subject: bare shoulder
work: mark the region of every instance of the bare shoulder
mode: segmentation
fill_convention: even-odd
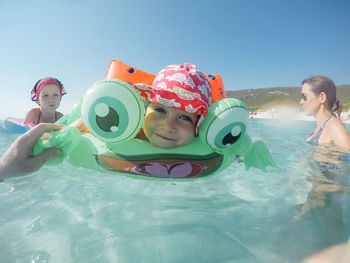
[[[24,120],[27,122],[33,123],[37,123],[36,122],[40,113],[40,109],[38,108],[32,108],[32,109],[28,111],[26,115]]]
[[[344,132],[348,133],[346,128],[341,120],[335,117],[334,117],[329,120],[329,125],[325,126],[327,127],[327,131],[332,134],[336,134],[340,132]]]
[[[325,135],[328,137],[329,141],[334,141],[335,144],[341,147],[348,149],[350,149],[350,135],[347,129],[342,122],[342,121],[337,118],[333,117],[335,118],[331,118],[325,128]]]

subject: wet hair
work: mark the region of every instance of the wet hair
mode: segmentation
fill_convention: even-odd
[[[320,76],[314,76],[309,78],[302,81],[302,85],[306,84],[310,85],[311,89],[311,90],[315,95],[319,95],[323,91],[326,95],[326,100],[329,111],[330,110],[339,118],[340,118],[340,114],[342,110],[342,106],[338,99],[336,97],[336,87],[333,81],[327,77],[318,75]]]

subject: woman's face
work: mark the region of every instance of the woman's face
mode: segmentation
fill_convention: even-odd
[[[320,95],[317,95],[312,92],[311,87],[308,83],[305,83],[302,87],[301,93],[302,99],[301,97],[300,103],[303,107],[304,113],[307,115],[315,116],[319,110],[321,105],[321,100]]]

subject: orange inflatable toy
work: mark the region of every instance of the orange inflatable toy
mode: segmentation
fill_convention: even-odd
[[[131,85],[138,83],[144,83],[148,85],[152,84],[155,77],[155,75],[142,71],[123,63],[123,62],[116,60],[112,60],[109,65],[108,68],[107,72],[105,76],[105,79],[118,79],[122,81],[127,82]]]
[[[152,84],[155,77],[155,75],[143,71],[135,68],[117,60],[112,60],[109,65],[107,72],[104,79],[118,79],[122,81],[127,82],[130,84],[143,83],[150,85]],[[217,74],[209,74],[205,76],[207,77],[211,86],[212,92],[212,103],[222,99],[226,98],[222,77]]]
[[[219,100],[226,98],[223,82],[222,78],[220,75],[216,74],[210,74],[205,76],[208,78],[212,91],[212,103],[213,103]]]

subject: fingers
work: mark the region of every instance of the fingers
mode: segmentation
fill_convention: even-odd
[[[31,129],[28,133],[32,135],[32,136],[37,138],[41,136],[43,133],[47,132],[51,132],[53,131],[62,129],[65,126],[63,125],[59,125],[52,123],[40,123],[40,124]]]
[[[48,149],[44,151],[39,155],[44,157],[41,157],[44,159],[44,163],[57,157],[62,153],[62,150],[58,148],[51,148],[49,149]]]
[[[53,148],[48,149],[36,156],[32,158],[32,150],[35,140],[40,137],[43,133],[52,131],[59,130],[65,126],[60,125],[48,123],[44,123],[36,126],[26,133],[20,136],[10,147],[1,159],[0,162],[0,178],[3,174],[7,177],[21,175],[36,171],[42,167],[46,162],[60,155],[62,151],[61,149]]]
[[[63,125],[59,125],[52,123],[40,123],[40,124],[36,126],[31,129],[26,133],[23,135],[22,135],[29,144],[32,143],[34,143],[35,140],[41,136],[46,132],[50,132],[62,129],[65,126]]]
[[[57,157],[62,153],[61,149],[57,148],[51,148],[44,151],[38,155],[36,156],[25,160],[25,163],[23,164],[22,171],[24,173],[28,173],[33,172],[38,170],[48,161]]]
[[[39,167],[40,167],[46,163],[46,162],[59,156],[62,152],[62,150],[58,148],[51,148],[44,151],[38,155],[32,158],[32,161],[40,165]]]

